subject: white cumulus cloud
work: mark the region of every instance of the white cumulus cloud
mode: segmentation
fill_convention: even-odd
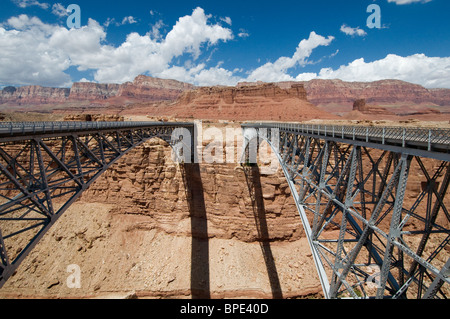
[[[49,4],[47,3],[42,3],[36,0],[13,0],[14,3],[18,6],[22,8],[26,8],[32,6],[37,6],[43,9],[47,9],[49,8]]]
[[[225,18],[220,18],[220,20],[231,26],[232,25],[232,21],[230,17],[223,17]]]
[[[67,8],[65,7],[60,3],[54,3],[52,7],[52,13],[57,16],[62,17],[66,16],[68,15]]]
[[[360,27],[354,28],[350,27],[344,24],[343,24],[340,29],[340,31],[348,35],[353,36],[357,35],[358,36],[364,36],[368,34],[364,31],[365,30],[358,28]]]
[[[396,3],[398,5],[402,5],[414,3],[427,3],[433,1],[431,0],[388,0],[389,3]]]
[[[249,81],[262,81],[273,82],[294,80],[287,72],[288,70],[298,65],[301,66],[305,66],[313,50],[320,46],[328,46],[334,39],[334,37],[330,36],[326,38],[317,34],[313,30],[310,34],[309,38],[301,41],[292,57],[281,57],[274,62],[269,62],[254,70],[250,74],[248,78]]]
[[[389,54],[385,58],[371,62],[366,62],[363,58],[357,59],[347,65],[343,65],[334,71],[332,68],[323,68],[315,78],[326,79],[340,79],[344,81],[359,81],[364,82],[381,80],[386,79],[396,79],[421,85],[428,88],[450,88],[450,57],[429,57],[424,54],[416,54],[404,57],[393,54]],[[311,73],[307,77],[314,78]]]
[[[242,38],[246,38],[250,36],[250,34],[245,29],[241,28],[239,30],[238,37]]]
[[[121,23],[122,25],[127,24],[133,24],[137,23],[137,20],[132,16],[126,16],[128,17],[124,17]]]
[[[219,85],[234,85],[242,81],[264,81],[268,82],[289,81],[307,81],[315,78],[330,79],[340,79],[346,81],[373,81],[385,79],[397,79],[419,84],[429,88],[450,88],[450,57],[429,57],[424,54],[415,54],[406,57],[392,54],[378,60],[369,62],[361,58],[335,68],[323,68],[316,73],[308,72],[292,75],[295,69],[311,64],[310,58],[314,50],[322,46],[329,46],[334,40],[333,36],[324,37],[312,31],[308,38],[301,40],[292,56],[281,56],[273,62],[265,63],[252,70],[244,70],[239,67],[229,71],[221,61],[214,66],[208,65],[212,61],[211,56],[219,49],[216,44],[234,39],[231,29],[209,21],[211,16],[206,14],[202,8],[195,8],[190,15],[180,17],[165,36],[159,31],[164,24],[161,19],[146,34],[130,33],[120,45],[112,45],[107,42],[107,29],[91,18],[83,27],[69,29],[65,26],[45,23],[38,18],[29,16],[25,14],[13,17],[0,24],[0,86],[11,85],[26,85],[35,84],[54,87],[69,86],[73,83],[68,73],[70,68],[76,68],[80,71],[90,71],[93,75],[93,81],[103,83],[120,83],[133,80],[138,74],[145,74],[156,77],[174,79],[202,86]],[[123,23],[132,23],[136,19],[127,16]],[[52,8],[62,14],[62,7],[57,4]],[[335,56],[338,50],[327,58]],[[248,36],[238,34],[238,38]],[[241,33],[247,32],[241,29]]]
[[[25,15],[11,18],[4,23],[0,24],[0,84],[7,83],[23,85],[36,84],[47,86],[65,86],[70,85],[70,76],[65,73],[69,67],[76,67],[79,71],[93,70],[95,81],[106,83],[120,83],[134,79],[138,74],[147,74],[155,76],[162,75],[173,67],[173,60],[181,55],[188,54],[195,60],[200,56],[204,47],[216,45],[220,41],[227,41],[233,38],[232,31],[217,24],[208,23],[209,17],[202,8],[196,8],[191,14],[180,18],[165,37],[154,37],[151,32],[144,35],[136,33],[130,33],[124,42],[117,47],[106,44],[106,31],[96,20],[89,19],[88,24],[78,29],[74,28],[68,29],[62,26],[47,24],[43,22],[38,18]],[[204,66],[198,70],[196,75],[188,77],[206,83],[206,78],[208,74],[218,79],[221,74],[229,74],[219,67],[207,69]],[[134,23],[135,19],[127,16],[121,23]]]
[[[39,19],[34,17],[30,18],[24,14],[20,16],[11,18],[5,23],[0,26],[0,83],[6,83],[22,85],[33,84],[38,84],[46,86],[64,86],[71,83],[70,76],[63,72],[70,67],[70,60],[67,54],[63,50],[56,48],[52,48],[49,41],[53,33],[61,31],[61,27],[45,24]]]

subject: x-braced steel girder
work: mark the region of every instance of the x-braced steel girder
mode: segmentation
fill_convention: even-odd
[[[192,160],[192,144],[180,148],[180,143],[190,141],[189,135],[193,134],[193,124],[188,123],[130,122],[107,123],[91,122],[77,122],[73,123],[57,122],[51,123],[12,123],[0,125],[0,277],[0,288],[13,273],[19,265],[54,223],[81,194],[88,187],[106,170],[126,153],[149,139],[157,137],[165,141],[175,149],[182,150],[174,153],[186,161]],[[181,141],[184,136],[185,141]]]
[[[357,127],[353,128],[336,126],[311,128],[303,125],[270,123],[266,124],[243,124],[247,157],[262,143],[268,143],[272,147],[287,180],[302,221],[323,290],[325,298],[447,298],[450,294],[450,222],[448,189],[450,177],[450,157],[449,153],[450,137],[447,132],[422,130],[388,129]],[[258,162],[256,158],[245,160]]]

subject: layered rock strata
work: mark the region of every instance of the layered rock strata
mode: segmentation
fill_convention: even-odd
[[[391,115],[395,115],[395,114],[387,110],[386,108],[368,105],[366,104],[366,100],[364,99],[359,99],[354,102],[353,107],[353,111],[358,111],[364,114],[379,116],[381,117]]]
[[[92,101],[97,103],[101,103],[110,100],[114,101],[118,98],[123,98],[121,102],[129,99],[134,102],[139,101],[172,101],[177,99],[183,91],[193,89],[193,85],[173,80],[158,79],[142,75],[140,75],[131,82],[126,82],[122,84],[104,84],[88,82],[74,82],[71,88],[50,88],[38,86],[6,87],[0,91],[0,104],[8,103],[14,105],[57,104],[84,101]]]
[[[102,100],[114,97],[118,94],[119,89],[120,85],[116,84],[103,84],[87,82],[75,82],[70,89],[70,93],[68,99],[74,101],[97,100]]]
[[[82,297],[122,298],[126,297],[151,298],[174,298],[201,297],[224,298],[294,298],[314,295],[320,297],[321,289],[297,211],[282,172],[267,176],[250,167],[245,168],[235,163],[223,164],[203,164],[184,167],[172,162],[170,147],[156,138],[132,151],[102,175],[61,218],[24,261],[17,272],[6,284],[0,293],[4,297],[43,297],[47,298]],[[80,288],[69,288],[68,281],[70,274],[67,269],[72,265],[78,266],[81,274]]]
[[[203,161],[200,165],[183,166],[173,162],[170,148],[162,141],[153,139],[130,152],[104,173],[55,224],[20,266],[16,274],[12,276],[0,292],[0,296],[5,298],[28,297],[65,298],[69,297],[142,298],[178,298],[201,297],[224,298],[301,298],[307,296],[321,297],[321,288],[297,210],[284,177],[279,170],[272,174],[264,173],[264,162],[259,167],[243,166],[234,163],[216,164]],[[426,185],[427,178],[416,161],[412,161],[404,202],[405,208],[414,205]],[[70,280],[75,265],[80,271],[80,288],[73,288]],[[410,218],[406,230],[419,231],[423,225]],[[444,214],[440,214],[436,222],[443,225],[448,225]],[[438,161],[426,161],[427,170],[438,165]],[[363,171],[369,172],[372,168],[369,161],[364,161]],[[388,218],[377,226],[388,230]],[[381,151],[374,150],[370,155],[377,159]],[[405,238],[409,245],[416,238]],[[443,265],[447,259],[443,254],[440,261]],[[430,242],[431,250],[439,244]],[[338,232],[338,227],[333,226],[330,231]]]
[[[190,84],[181,82],[174,80],[166,80],[139,75],[141,76],[136,77],[133,82],[127,82],[119,86],[117,96],[135,98],[133,99],[148,101],[159,101],[176,100],[182,92],[195,88]]]
[[[176,103],[162,107],[142,104],[139,109],[148,114],[163,116],[172,116],[176,118],[188,118],[222,120],[234,120],[238,121],[251,120],[296,121],[311,119],[335,119],[338,117],[328,113],[319,109],[307,101],[306,92],[302,84],[294,85],[287,89],[283,89],[274,84],[260,84],[262,85],[231,87],[205,87],[183,93]]]
[[[351,105],[356,99],[365,99],[367,103],[374,104],[386,104],[404,102],[408,102],[413,104],[432,103],[442,106],[450,106],[449,93],[450,89],[427,89],[422,86],[398,80],[384,80],[372,82],[346,82],[339,80],[318,80],[307,81],[303,83],[308,94],[308,100],[314,104],[347,103]],[[289,86],[289,83],[284,84]]]
[[[14,87],[7,87],[0,91],[0,103],[10,103],[18,105],[29,104],[40,104],[59,103],[66,102],[68,98],[70,93],[70,89],[66,88],[51,88],[34,85],[32,86],[25,86],[16,88]]]
[[[47,105],[57,105],[61,109],[78,107],[83,108],[108,107],[114,113],[124,112],[142,114],[148,109],[147,114],[154,115],[196,117],[194,111],[205,112],[208,118],[218,119],[217,114],[223,114],[227,119],[248,120],[255,111],[255,105],[259,105],[261,109],[262,119],[277,120],[291,120],[292,114],[292,103],[281,103],[287,100],[307,100],[327,112],[341,115],[352,111],[353,101],[364,98],[368,104],[388,106],[390,111],[398,115],[433,115],[433,111],[437,110],[444,114],[450,114],[450,89],[428,89],[419,85],[397,80],[384,80],[372,82],[346,82],[339,80],[314,80],[303,82],[282,82],[271,84],[261,82],[253,83],[240,83],[235,87],[198,87],[178,81],[161,79],[140,75],[132,81],[120,84],[74,83],[71,88],[48,88],[37,86],[28,86],[17,88],[9,86],[0,91],[0,103],[12,111],[19,106],[40,106],[39,111],[52,109]],[[305,120],[318,111],[311,111],[309,106],[301,106],[307,115],[305,119],[294,115],[294,120]],[[158,105],[162,102],[172,103],[178,99],[177,107],[166,107],[171,105]],[[273,108],[286,109],[281,111],[271,112]],[[248,112],[244,109],[250,105],[252,109]],[[277,103],[266,103],[267,98]]]

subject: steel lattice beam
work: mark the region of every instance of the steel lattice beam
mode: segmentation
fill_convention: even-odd
[[[166,141],[173,147],[179,147],[179,141],[176,134],[177,130],[187,130],[192,137],[194,124],[186,123],[132,122],[106,123],[93,122],[50,123],[12,123],[0,125],[0,288],[4,284],[38,242],[55,222],[80,195],[87,188],[106,170],[127,152],[151,138],[157,137]],[[187,148],[180,148],[187,151],[182,158],[186,161],[192,160],[192,154],[187,154],[194,148],[191,143]]]
[[[329,298],[351,297],[402,298],[447,298],[449,289],[449,259],[446,249],[450,240],[448,201],[447,193],[450,177],[449,132],[444,130],[288,125],[276,124],[244,124],[244,130],[257,130],[256,134],[244,135],[247,143],[246,156],[250,157],[258,150],[249,142],[258,135],[272,146],[287,179],[301,218],[318,272],[325,296]],[[193,124],[187,123],[48,123],[11,123],[0,126],[0,287],[4,283],[39,240],[61,215],[97,177],[128,151],[150,138],[159,137],[169,142],[186,161],[186,155],[178,152],[181,140],[172,140],[173,134],[177,129],[187,129],[193,137]],[[412,200],[405,200],[412,170],[423,176],[419,194]],[[180,148],[191,155],[195,148],[191,139],[187,148]],[[18,244],[10,244],[19,236],[26,237]],[[376,288],[367,286],[372,281],[376,282]]]
[[[250,139],[268,142],[273,148],[288,182],[300,215],[326,298],[447,298],[450,294],[449,261],[450,222],[448,190],[450,175],[450,136],[448,131],[416,129],[325,126],[312,126],[274,123],[258,124],[243,124],[246,147],[251,145]],[[412,188],[418,193],[412,196],[408,193]],[[245,161],[249,161],[247,150]],[[417,175],[421,183],[417,185]]]

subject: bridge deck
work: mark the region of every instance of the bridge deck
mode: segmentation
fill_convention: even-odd
[[[450,241],[448,192],[450,181],[450,130],[417,128],[290,124],[286,123],[246,123],[241,126],[250,133],[244,139],[249,153],[249,142],[258,135],[269,143],[276,142],[277,146],[271,145],[282,168],[299,212],[318,272],[325,296],[333,298],[349,295],[357,299],[356,287],[366,297],[372,297],[373,292],[363,287],[371,277],[366,268],[375,264],[381,273],[375,297],[382,298],[386,295],[396,298],[415,296],[419,298],[447,297],[450,283],[448,272],[450,261],[445,249]],[[188,142],[178,129],[186,129],[195,134],[194,123],[175,122],[29,122],[27,123],[0,123],[0,198],[3,202],[0,206],[0,275],[0,288],[42,237],[71,204],[104,172],[128,151],[151,138],[158,137],[169,141],[172,147]],[[409,203],[404,202],[411,165],[415,165],[414,172],[422,175],[418,197]],[[420,157],[441,160],[441,163],[424,163]],[[196,145],[192,144],[181,153],[189,155]],[[56,198],[65,204],[57,208],[53,203]],[[371,148],[386,150],[369,155]],[[408,228],[413,221],[418,228]]]
[[[10,122],[0,123],[0,142],[5,142],[13,140],[22,139],[28,136],[38,136],[54,134],[60,135],[69,133],[80,132],[98,131],[119,130],[156,127],[188,127],[186,126],[192,127],[194,123],[182,122],[163,122],[139,121],[133,122],[129,121],[125,122],[80,122],[56,121],[54,122]]]
[[[450,286],[449,271],[450,260],[445,248],[450,242],[448,193],[450,181],[450,130],[421,128],[294,124],[290,123],[246,123],[242,125],[245,132],[246,159],[255,158],[256,145],[264,140],[271,146],[280,164],[294,198],[326,298],[351,297],[356,298],[448,298]],[[375,288],[365,286],[375,278],[377,283]]]
[[[241,126],[246,128],[264,128],[269,129],[274,128],[293,133],[301,133],[302,135],[319,137],[324,139],[364,146],[411,154],[425,157],[429,157],[441,160],[450,161],[450,129],[426,128],[386,127],[351,126],[339,125],[315,125],[301,124],[279,123],[246,123]]]

